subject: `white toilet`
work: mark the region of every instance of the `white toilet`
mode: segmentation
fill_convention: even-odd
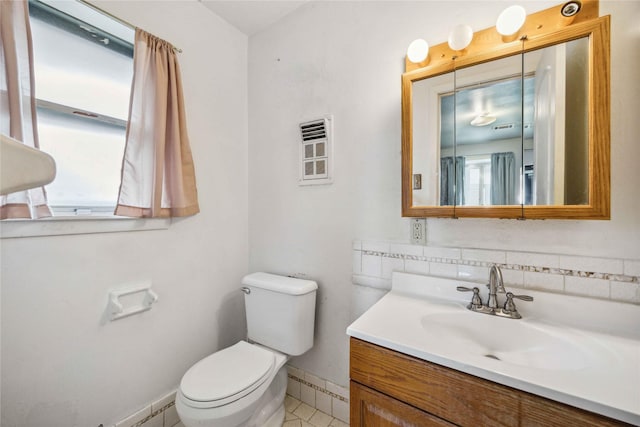
[[[252,273],[242,279],[245,303],[248,333],[248,341],[241,341],[232,346],[217,352],[201,360],[189,369],[183,377],[176,395],[176,408],[181,420],[186,427],[280,427],[284,419],[284,400],[287,383],[286,363],[290,356],[303,354],[313,346],[317,282],[263,273]]]

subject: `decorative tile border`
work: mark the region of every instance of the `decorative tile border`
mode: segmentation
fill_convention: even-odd
[[[367,251],[362,250],[362,255],[380,256],[387,258],[432,262],[444,264],[464,265],[469,266],[490,268],[491,266],[496,265],[503,269],[551,274],[589,278],[611,280],[621,282],[640,283],[640,277],[620,274],[605,273],[546,267],[530,265],[510,264],[491,262],[460,259],[455,259],[409,255],[398,253]]]
[[[552,292],[640,304],[640,260],[611,258],[583,257],[574,255],[471,248],[441,247],[414,245],[403,243],[383,242],[353,241],[353,284],[382,289],[390,289],[392,272],[397,271],[475,281],[487,281],[490,266],[497,265],[502,269],[505,284],[518,288],[529,288]]]
[[[148,426],[161,427],[184,427],[178,416],[175,406],[175,398],[176,392],[174,391],[147,405],[142,409],[113,425],[113,427],[144,427]]]
[[[163,414],[164,417],[163,411],[164,412],[175,405],[175,401],[169,403],[163,407],[153,412],[148,416],[131,427],[141,427],[148,421],[149,421],[156,416]]]
[[[309,382],[301,378],[299,378],[291,374],[288,374],[288,378],[312,388],[317,391],[328,395],[332,397],[348,403],[349,399],[327,390]]]

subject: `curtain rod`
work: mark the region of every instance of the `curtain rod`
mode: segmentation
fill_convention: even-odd
[[[134,30],[138,28],[138,27],[100,8],[84,0],[77,0],[80,2],[102,14],[103,14],[128,27]],[[174,50],[182,54],[183,50],[168,42]]]

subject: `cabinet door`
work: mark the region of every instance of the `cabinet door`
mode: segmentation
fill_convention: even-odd
[[[392,427],[396,426],[409,427],[452,427],[455,425],[383,394],[351,381],[350,386],[350,427]]]

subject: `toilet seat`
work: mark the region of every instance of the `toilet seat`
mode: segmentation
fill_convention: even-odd
[[[180,386],[181,394],[187,405],[196,408],[213,408],[229,404],[249,394],[265,382],[273,372],[275,365],[275,357],[274,353],[255,345],[241,341],[236,344],[202,359],[189,369],[182,379]]]

